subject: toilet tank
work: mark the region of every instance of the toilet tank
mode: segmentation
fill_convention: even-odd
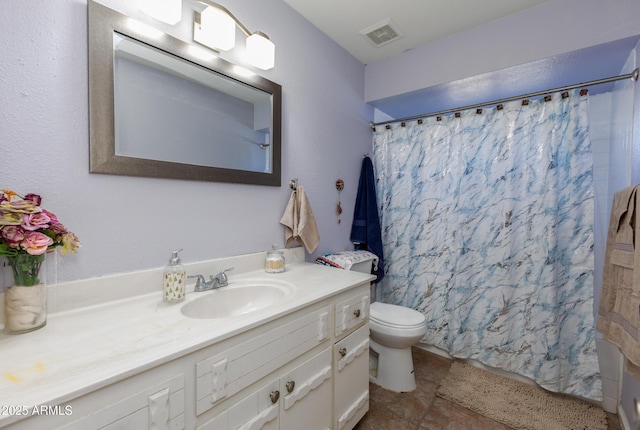
[[[371,274],[376,263],[377,265],[377,256],[369,251],[359,250],[354,251],[343,251],[335,253],[329,253],[317,258],[316,261],[319,264],[323,264],[328,266],[335,267],[367,274]]]
[[[370,274],[372,273],[373,258],[372,258],[362,261],[361,261],[352,265],[351,270],[352,271],[353,271]]]

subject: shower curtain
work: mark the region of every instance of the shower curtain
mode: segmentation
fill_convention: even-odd
[[[374,157],[386,269],[380,300],[419,309],[427,317],[428,331],[422,341],[448,351],[454,357],[475,359],[485,364],[529,377],[546,389],[597,400],[601,398],[601,385],[594,337],[593,292],[594,205],[591,150],[588,134],[588,98],[572,92],[569,97],[553,96],[552,101],[536,100],[526,104],[517,102],[491,109],[467,111],[457,115],[398,125],[374,132]]]

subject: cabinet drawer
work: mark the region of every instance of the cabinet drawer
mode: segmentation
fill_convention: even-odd
[[[335,311],[335,334],[338,338],[355,328],[361,325],[368,320],[370,299],[369,290],[362,292],[336,304]]]
[[[240,391],[330,338],[330,320],[331,308],[328,306],[278,326],[266,332],[196,364],[196,413],[199,415],[215,405],[215,403]]]

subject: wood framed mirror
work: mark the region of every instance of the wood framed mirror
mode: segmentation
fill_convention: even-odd
[[[187,43],[146,26],[128,17],[90,0],[88,4],[89,40],[90,172],[134,176],[226,182],[277,186],[281,186],[281,86],[260,76],[227,62],[205,48]]]

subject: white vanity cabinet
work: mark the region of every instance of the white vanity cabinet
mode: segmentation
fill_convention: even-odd
[[[284,310],[216,341],[205,340],[187,350],[174,349],[170,358],[123,367],[103,362],[96,362],[100,369],[121,372],[110,382],[101,378],[103,370],[96,370],[90,377],[81,373],[74,374],[76,366],[69,366],[69,371],[57,374],[61,378],[85,378],[82,389],[58,398],[59,414],[33,415],[0,423],[0,428],[37,430],[54,428],[88,430],[96,429],[237,430],[351,430],[368,409],[368,344],[369,282],[361,282],[344,288],[340,291]],[[64,406],[72,406],[72,412],[65,415]],[[223,322],[211,320],[211,328]],[[201,321],[197,327],[208,329]],[[39,385],[33,390],[43,390]]]
[[[198,400],[197,413],[204,416],[198,420],[198,430],[256,430],[261,429],[304,430],[352,429],[368,410],[368,371],[369,331],[368,325],[369,285],[364,284],[327,302],[323,307],[306,309],[279,321],[272,327],[256,335],[249,335],[237,345],[198,363],[196,374],[198,378],[197,396]],[[241,364],[238,357],[243,357],[246,361]],[[257,381],[264,376],[268,382]],[[252,381],[258,382],[249,387]]]
[[[185,379],[180,363],[173,362],[155,369],[144,372],[125,380],[66,402],[62,405],[47,405],[41,409],[28,411],[29,418],[10,425],[10,429],[41,430],[61,429],[68,430],[85,430],[89,429],[122,430],[134,429],[139,430],[177,430],[185,428]],[[68,376],[82,378],[81,374]]]

